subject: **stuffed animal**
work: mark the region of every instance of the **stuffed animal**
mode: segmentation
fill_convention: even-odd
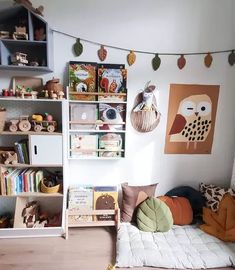
[[[149,111],[153,110],[157,111],[156,105],[154,104],[153,100],[154,96],[153,91],[154,91],[156,87],[153,85],[148,85],[150,84],[150,80],[146,85],[143,91],[142,92],[142,101],[134,108],[134,112],[141,111]]]

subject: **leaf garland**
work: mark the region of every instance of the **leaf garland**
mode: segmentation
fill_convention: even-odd
[[[107,51],[102,44],[100,48],[98,51],[98,56],[100,60],[100,61],[104,61],[106,59],[107,55]]]
[[[213,59],[210,53],[208,52],[209,53],[205,56],[204,61],[205,66],[208,68],[211,66]]]
[[[127,62],[129,66],[133,65],[134,64],[136,60],[136,56],[134,52],[135,51],[130,51],[130,52],[127,56]]]
[[[154,71],[158,70],[158,68],[159,68],[161,64],[161,60],[158,54],[155,54],[154,58],[152,60],[152,66]]]
[[[179,68],[179,69],[183,69],[186,64],[186,60],[183,54],[179,57],[181,58],[178,58],[177,63],[177,64]]]
[[[81,55],[83,51],[83,45],[81,43],[79,38],[75,41],[77,42],[73,45],[73,50],[76,57],[77,55],[77,57]]]
[[[235,53],[233,49],[232,52],[229,54],[228,59],[229,64],[232,66],[235,64]]]

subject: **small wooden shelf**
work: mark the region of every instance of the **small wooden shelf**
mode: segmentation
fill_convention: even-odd
[[[21,197],[63,197],[63,194],[61,193],[50,193],[34,192],[21,192],[23,193],[19,193],[14,195],[0,195],[0,197],[4,198]]]
[[[126,93],[112,93],[108,92],[110,93],[96,92],[77,92],[69,91],[69,94],[76,95],[86,95],[90,96],[88,95],[104,96],[125,96],[128,94]],[[108,102],[109,101],[105,102],[108,103]],[[115,102],[118,103],[120,102]]]
[[[45,164],[35,165],[27,164],[23,164],[17,163],[19,164],[13,164],[15,165],[10,164],[6,165],[7,164],[0,164],[1,167],[6,167],[21,168],[39,168],[43,167],[48,168],[53,167],[51,168],[63,167],[63,165],[59,164]]]
[[[115,226],[118,231],[120,224],[120,210],[118,207],[117,209],[111,210],[78,210],[80,211],[72,210],[67,210],[66,213],[66,227],[65,238],[68,239],[68,228],[71,227],[89,227],[108,226]],[[69,223],[69,216],[82,216],[84,215],[92,215],[94,220],[94,216],[101,215],[111,215],[113,216],[113,220],[106,220],[100,221],[96,220],[90,221],[85,221],[79,220],[73,223]]]
[[[69,124],[74,124],[89,125],[99,125],[97,126],[102,125],[124,125],[127,123],[123,122],[115,122],[117,123],[111,122],[112,123],[108,122],[96,122],[98,121],[91,122],[87,122],[83,121],[85,122],[77,121],[69,121]]]
[[[126,130],[102,130],[86,129],[73,130],[71,129],[68,131],[71,133],[126,133]]]
[[[81,156],[79,157],[68,157],[69,160],[119,160],[125,158],[124,156],[116,157],[102,157],[94,156],[88,157],[90,156]]]
[[[40,98],[34,99],[28,98],[24,98],[10,97],[6,97],[0,96],[0,100],[3,101],[13,101],[26,102],[24,101],[29,102],[61,102],[65,99],[55,99],[57,100],[52,99]]]
[[[62,133],[60,132],[42,132],[44,131],[38,132],[30,131],[26,132],[18,131],[14,132],[8,131],[4,131],[0,133],[0,135],[17,135],[15,136],[24,135],[61,135],[62,137]]]
[[[85,104],[100,104],[104,103],[104,104],[108,103],[109,104],[127,104],[127,101],[102,101],[104,100],[100,101],[94,101],[78,100],[69,100],[70,103],[74,103]]]
[[[86,152],[84,153],[91,152],[95,152],[93,151],[100,152],[124,152],[124,149],[117,150],[113,150],[99,149],[69,149],[70,152]]]

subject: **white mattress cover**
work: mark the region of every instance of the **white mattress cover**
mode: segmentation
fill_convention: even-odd
[[[118,232],[117,239],[117,246],[116,267],[138,267],[145,266],[182,269],[188,268],[193,269],[208,268],[235,267],[235,244],[227,244],[216,238],[205,233],[194,225],[180,226],[174,225],[170,231],[164,233],[158,232],[154,233],[144,232],[129,223],[122,223]]]

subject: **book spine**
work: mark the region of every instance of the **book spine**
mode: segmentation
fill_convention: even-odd
[[[29,155],[28,154],[27,143],[25,142],[21,143],[20,144],[22,149],[23,159],[24,157],[24,162],[25,164],[29,164]]]
[[[18,162],[20,163],[24,163],[23,154],[22,150],[19,143],[17,142],[15,142],[15,150],[17,154],[18,158]]]

